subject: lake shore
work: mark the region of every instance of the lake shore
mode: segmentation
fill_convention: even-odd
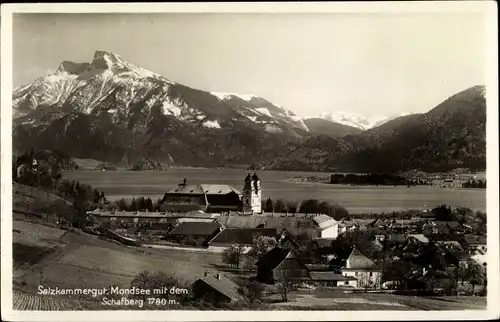
[[[377,186],[379,187],[338,185],[310,182],[291,182],[286,179],[291,177],[308,176],[328,177],[329,173],[278,171],[257,171],[261,180],[263,200],[269,197],[275,200],[280,199],[299,202],[309,199],[314,199],[336,203],[347,209],[351,213],[377,213],[408,210],[413,209],[431,209],[442,204],[446,204],[452,207],[464,207],[482,211],[486,210],[486,189],[441,188],[422,186],[411,187]],[[163,171],[65,171],[62,177],[72,180],[76,180],[90,185],[94,188],[104,192],[108,200],[127,198],[149,197],[154,200],[163,197],[166,192],[181,183],[186,177],[188,184],[228,184],[241,192],[248,171],[244,169],[228,169],[224,168],[212,169],[177,168]]]

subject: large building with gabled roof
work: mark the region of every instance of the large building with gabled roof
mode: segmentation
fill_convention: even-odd
[[[344,276],[349,277],[355,277],[356,281],[352,280],[348,282],[348,285],[359,288],[380,288],[381,283],[382,271],[371,259],[366,256],[354,246],[349,256],[346,260],[345,265],[342,270]]]
[[[198,210],[209,213],[220,213],[222,214],[234,212],[240,212],[242,209],[242,193],[238,190],[230,185],[218,184],[188,184],[185,178],[183,183],[168,191],[164,196],[161,203],[161,210],[167,212],[186,212]]]

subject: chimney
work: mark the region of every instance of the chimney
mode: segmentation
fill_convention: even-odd
[[[208,272],[206,270],[204,273],[204,277],[207,277],[208,276]]]
[[[219,281],[221,277],[221,276],[222,275],[218,272],[216,275],[216,277]]]

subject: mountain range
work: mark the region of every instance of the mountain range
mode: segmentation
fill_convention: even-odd
[[[399,117],[364,118],[358,115],[341,112],[322,115],[316,118],[301,118],[285,108],[258,96],[203,91],[186,86],[130,63],[112,52],[96,51],[91,63],[62,62],[54,73],[17,88],[13,91],[13,147],[18,153],[31,148],[62,151],[74,157],[93,159],[131,166],[152,164],[198,166],[247,166],[251,164],[274,169],[315,170],[350,169],[354,170],[395,171],[410,167],[425,168],[443,168],[484,165],[485,139],[485,115],[484,86],[477,86],[456,95],[426,114],[417,114]],[[382,166],[370,159],[370,155],[379,158]],[[386,160],[391,156],[396,156],[400,163]]]

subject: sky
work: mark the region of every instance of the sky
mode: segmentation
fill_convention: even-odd
[[[139,66],[153,71],[179,83],[203,90],[258,95],[289,109],[299,116],[312,116],[337,111],[346,111],[360,114],[367,117],[426,112],[451,95],[474,85],[485,84],[485,38],[484,17],[477,13],[420,13],[406,14],[294,13],[248,14],[172,13],[149,14],[15,14],[13,21],[13,87],[23,85],[55,71],[62,61],[91,62],[96,50],[110,51]]]

